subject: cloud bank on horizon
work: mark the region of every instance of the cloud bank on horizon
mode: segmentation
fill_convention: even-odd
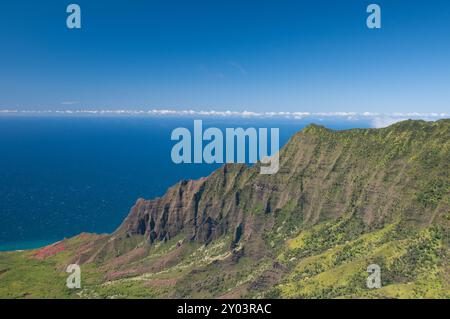
[[[365,112],[361,113],[355,112],[291,112],[287,111],[271,112],[236,111],[200,110],[201,111],[191,110],[161,109],[139,110],[122,109],[116,110],[109,110],[105,109],[99,110],[86,109],[72,110],[22,110],[0,109],[0,115],[84,115],[93,115],[106,116],[110,115],[135,116],[184,117],[204,117],[227,118],[254,118],[267,119],[272,118],[297,120],[304,119],[327,120],[336,119],[352,121],[365,120],[370,121],[372,127],[377,128],[386,127],[397,122],[410,119],[433,121],[446,118],[450,118],[450,113],[435,112],[423,113],[414,112],[406,113],[397,112],[389,113]]]

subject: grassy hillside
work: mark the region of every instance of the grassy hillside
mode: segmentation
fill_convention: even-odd
[[[258,166],[226,165],[208,177],[197,181],[183,181],[173,187],[161,198],[149,201],[139,200],[122,225],[112,235],[96,235],[84,234],[43,249],[23,252],[0,253],[0,298],[160,298],[175,297],[198,298],[214,297],[287,298],[450,298],[449,276],[450,176],[450,119],[435,122],[411,121],[400,122],[384,129],[357,129],[345,131],[333,131],[320,126],[312,125],[297,133],[280,152],[280,171],[274,175],[260,175]],[[65,287],[67,264],[80,263],[82,271],[82,289],[71,290]],[[367,268],[371,263],[381,267],[382,288],[377,289],[366,288]]]

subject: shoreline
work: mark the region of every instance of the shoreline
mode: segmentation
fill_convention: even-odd
[[[28,241],[12,242],[0,243],[0,254],[2,253],[13,252],[22,252],[28,250],[32,250],[42,248],[56,243],[62,240],[60,239],[55,239],[51,240],[32,240]]]

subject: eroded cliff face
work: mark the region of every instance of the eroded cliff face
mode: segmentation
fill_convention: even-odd
[[[383,129],[358,129],[336,132],[313,124],[295,135],[280,152],[280,171],[274,175],[259,175],[259,166],[225,165],[207,177],[193,181],[183,181],[170,188],[164,196],[151,200],[139,199],[121,226],[112,234],[96,235],[84,234],[36,251],[0,255],[0,296],[20,297],[25,293],[35,297],[62,296],[96,298],[124,297],[162,298],[230,298],[333,298],[338,297],[399,298],[450,298],[449,272],[450,240],[450,119],[435,122],[405,121]],[[65,290],[66,266],[73,263],[81,265],[86,283],[81,293]],[[382,270],[382,289],[366,288],[367,266],[376,263]],[[37,268],[47,275],[47,281],[31,275]],[[16,293],[18,278],[23,278],[20,291]]]
[[[168,240],[181,234],[188,240],[207,244],[221,236],[228,235],[232,237],[231,247],[250,240],[263,240],[266,246],[271,244],[267,239],[286,239],[301,228],[309,227],[323,221],[351,216],[351,232],[361,233],[397,220],[418,225],[428,225],[442,220],[443,214],[448,211],[449,167],[449,119],[433,123],[410,121],[403,122],[384,129],[360,129],[344,131],[333,131],[312,124],[294,136],[280,152],[280,171],[273,175],[260,175],[258,165],[251,167],[241,165],[227,164],[209,176],[195,181],[183,181],[170,188],[163,197],[152,200],[138,200],[129,215],[113,236],[119,238],[141,235],[151,244]]]

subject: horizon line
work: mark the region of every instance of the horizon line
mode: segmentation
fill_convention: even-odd
[[[239,111],[230,111],[204,110],[196,111],[191,109],[187,110],[165,109],[158,109],[142,110],[136,109],[132,110],[120,109],[88,109],[66,110],[29,110],[7,109],[0,109],[0,115],[17,114],[30,114],[43,115],[47,114],[70,115],[125,115],[170,116],[178,116],[225,117],[262,118],[280,118],[299,119],[315,117],[344,117],[348,119],[383,117],[403,118],[406,117],[430,119],[443,118],[450,117],[450,113],[440,112],[393,112],[389,113],[377,112],[303,112],[297,111],[293,112],[289,111],[267,112]]]

